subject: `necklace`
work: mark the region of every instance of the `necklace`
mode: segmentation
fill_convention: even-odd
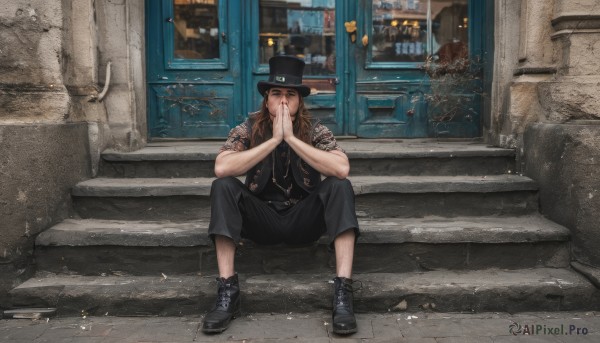
[[[272,153],[272,181],[274,185],[282,191],[285,195],[288,200],[291,196],[292,182],[287,189],[278,184],[276,179],[275,170],[275,160],[276,156],[275,151],[275,149]],[[290,147],[288,146],[287,152],[286,171],[284,176],[284,180],[288,177],[291,161]]]

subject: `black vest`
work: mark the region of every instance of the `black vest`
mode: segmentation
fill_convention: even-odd
[[[291,151],[290,164],[295,182],[306,192],[311,193],[321,181],[321,174],[307,163],[302,160],[292,149]],[[252,193],[258,194],[262,192],[266,185],[271,180],[272,166],[272,154],[269,154],[266,158],[248,170],[246,177],[245,184]],[[252,137],[252,127],[254,123],[253,116],[250,116],[247,121],[249,131],[249,137]],[[311,125],[311,141],[312,139],[312,129],[319,123],[314,119]]]

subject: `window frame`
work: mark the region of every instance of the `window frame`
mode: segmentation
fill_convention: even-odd
[[[219,59],[187,59],[175,58],[174,53],[174,41],[175,27],[172,21],[174,17],[174,0],[162,1],[162,10],[166,21],[172,25],[164,25],[163,33],[164,45],[164,62],[165,70],[228,70],[229,64],[228,31],[227,33],[228,21],[228,16],[227,7],[228,0],[218,0],[217,14],[219,22]]]

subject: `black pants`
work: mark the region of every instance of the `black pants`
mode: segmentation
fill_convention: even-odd
[[[241,238],[247,238],[258,244],[302,244],[316,241],[327,231],[330,244],[340,234],[349,229],[354,229],[357,238],[359,233],[355,210],[353,189],[350,181],[329,177],[322,181],[313,192],[290,208],[279,212],[251,193],[241,181],[233,177],[227,177],[214,180],[211,190],[211,219],[208,233],[214,241],[214,235],[221,235],[231,238],[237,244]]]

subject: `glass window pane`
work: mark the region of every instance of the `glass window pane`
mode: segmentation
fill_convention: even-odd
[[[335,0],[261,0],[259,10],[260,15],[259,22],[259,60],[261,64],[266,64],[271,57],[277,55],[293,55],[303,59],[306,63],[304,76],[329,75],[335,75]]]
[[[220,51],[219,47],[220,41],[218,7],[218,0],[173,0],[174,8],[174,57],[180,59],[220,59]]]
[[[468,0],[431,0],[432,12],[432,23],[433,41],[432,39],[434,60],[440,63],[451,63],[460,59],[466,59],[468,55]]]
[[[372,5],[372,17],[373,19],[371,37],[372,42],[371,46],[372,60],[375,62],[424,62],[427,56],[427,0],[373,0]]]

